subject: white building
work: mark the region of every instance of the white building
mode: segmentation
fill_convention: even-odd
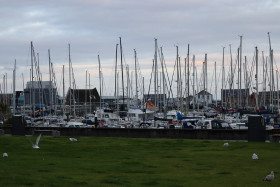
[[[195,102],[199,104],[200,105],[207,105],[212,104],[213,100],[213,95],[208,92],[204,90],[201,91],[197,94],[195,96]]]

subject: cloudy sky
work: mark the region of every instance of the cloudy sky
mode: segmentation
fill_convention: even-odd
[[[136,50],[141,71],[141,75],[145,77],[145,87],[148,87],[154,54],[154,39],[158,38],[158,46],[162,47],[169,72],[171,77],[176,55],[176,45],[179,49],[179,54],[182,59],[187,56],[187,45],[190,44],[190,55],[196,55],[198,78],[201,76],[202,62],[206,53],[208,57],[209,74],[208,85],[212,84],[210,92],[213,92],[213,63],[217,61],[217,75],[220,71],[222,62],[222,48],[225,47],[225,68],[228,72],[230,59],[229,52],[229,44],[231,44],[234,61],[240,41],[240,36],[242,35],[243,55],[247,56],[248,64],[253,62],[254,52],[256,45],[260,52],[264,51],[265,56],[269,56],[268,33],[269,31],[274,52],[276,66],[279,62],[280,42],[280,26],[279,22],[280,12],[280,0],[229,0],[225,1],[219,0],[174,0],[170,1],[164,0],[50,0],[12,0],[6,1],[0,0],[0,56],[1,81],[6,72],[8,76],[8,91],[11,91],[12,74],[15,58],[17,62],[16,90],[22,90],[23,84],[23,76],[25,83],[29,78],[30,64],[30,42],[33,41],[35,52],[39,53],[40,67],[44,80],[48,80],[48,49],[50,49],[51,57],[55,69],[57,84],[61,91],[62,68],[65,64],[66,71],[65,75],[66,87],[69,87],[68,78],[68,44],[71,44],[71,57],[78,88],[85,88],[86,71],[91,74],[91,86],[99,88],[98,73],[98,60],[96,56],[100,55],[104,84],[104,95],[113,95],[115,52],[116,45],[121,37],[125,62],[132,70],[134,66],[134,49]]]

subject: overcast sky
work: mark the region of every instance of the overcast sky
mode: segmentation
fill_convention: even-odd
[[[260,52],[264,51],[265,56],[269,56],[268,33],[270,31],[272,46],[274,52],[276,65],[279,63],[280,41],[280,26],[279,22],[280,12],[280,0],[229,0],[225,1],[219,0],[174,0],[170,1],[164,0],[52,0],[12,0],[6,1],[0,0],[0,56],[1,81],[6,72],[9,80],[9,91],[11,91],[12,73],[15,58],[17,62],[17,90],[22,90],[23,85],[22,74],[26,83],[29,78],[30,64],[30,42],[33,41],[35,52],[39,53],[40,65],[44,80],[48,80],[48,48],[51,52],[51,59],[55,68],[57,84],[61,90],[62,70],[62,65],[65,65],[65,71],[66,87],[69,87],[68,78],[68,44],[71,43],[71,57],[78,88],[85,88],[86,70],[91,74],[91,86],[99,88],[98,77],[98,63],[97,56],[100,55],[103,76],[105,85],[104,90],[104,95],[113,95],[115,52],[116,45],[121,36],[125,61],[133,70],[134,66],[134,48],[137,52],[138,60],[142,74],[148,83],[152,69],[152,61],[154,57],[154,38],[158,38],[158,46],[162,48],[168,67],[172,70],[176,56],[176,45],[179,49],[179,54],[182,59],[187,56],[187,45],[190,44],[190,55],[196,55],[197,67],[199,72],[201,68],[201,63],[204,59],[204,54],[208,54],[209,76],[208,83],[212,82],[213,70],[213,63],[217,61],[217,72],[221,70],[222,58],[222,47],[225,46],[225,54],[226,72],[230,61],[229,54],[229,44],[231,44],[234,61],[240,41],[239,36],[243,35],[243,55],[248,57],[248,64],[253,61],[254,52],[256,45]]]

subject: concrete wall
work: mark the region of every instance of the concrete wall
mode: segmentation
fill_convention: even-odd
[[[51,130],[56,130],[60,131],[60,136],[85,136],[108,137],[121,137],[142,138],[162,138],[195,139],[200,139],[223,140],[248,140],[248,130],[224,130],[190,129],[132,129],[102,128],[54,128],[32,127],[25,127],[25,135],[39,134],[42,129],[42,133],[46,135],[50,135],[52,134]],[[270,131],[266,131],[266,140],[269,140],[269,135],[276,134],[280,134],[280,130],[276,129]],[[11,127],[0,127],[0,128],[4,130],[5,134],[11,134]]]

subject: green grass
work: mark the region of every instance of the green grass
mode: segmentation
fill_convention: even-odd
[[[17,136],[0,136],[0,186],[98,186],[158,186],[163,187],[168,186],[172,187],[199,186],[280,186],[280,161],[279,157],[280,149],[280,144],[274,143],[229,142],[229,147],[223,147],[224,141],[196,140],[178,139],[151,139],[117,138],[77,137],[78,142],[73,142],[69,141],[69,137],[52,137],[42,136],[39,145],[41,149],[33,149],[25,137]],[[275,180],[271,182],[265,182],[261,180],[273,170],[275,174]],[[251,160],[252,153],[257,153],[260,160]],[[2,155],[5,151],[9,154],[9,158],[3,158]],[[28,137],[35,141],[37,137]]]

